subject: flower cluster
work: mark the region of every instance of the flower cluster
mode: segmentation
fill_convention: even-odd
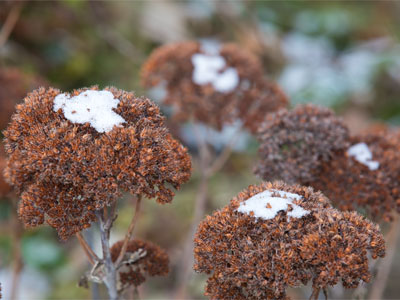
[[[245,127],[254,132],[257,130],[259,122],[263,120],[266,114],[287,106],[287,99],[278,86],[264,79],[261,64],[257,58],[234,44],[224,44],[211,47],[198,42],[183,42],[160,47],[155,50],[144,65],[142,71],[142,77],[143,85],[147,87],[154,87],[160,85],[164,85],[166,89],[166,97],[162,100],[164,104],[173,106],[175,110],[174,116],[176,120],[185,121],[192,118],[196,121],[203,122],[220,130],[224,124],[239,120],[243,123]]]
[[[27,92],[37,88],[40,86],[46,85],[45,81],[39,78],[28,75],[15,68],[0,68],[0,86],[4,88],[0,88],[0,130],[4,129],[10,121],[10,118],[15,109],[15,105],[22,100],[25,96]]]
[[[265,180],[281,179],[289,183],[300,183],[313,180],[313,172],[320,169],[322,162],[328,161],[332,158],[334,151],[346,148],[348,144],[349,131],[342,121],[335,116],[334,112],[329,109],[311,105],[297,106],[294,110],[281,110],[273,114],[268,115],[265,122],[260,126],[258,138],[260,142],[259,152],[261,160],[256,167],[255,173]]]
[[[162,276],[168,274],[169,270],[169,259],[167,253],[157,245],[147,241],[135,240],[131,240],[128,244],[127,250],[124,256],[123,265],[118,268],[118,273],[120,286],[118,290],[124,290],[130,286],[134,286],[136,287],[140,285],[146,280],[146,276]],[[120,254],[124,241],[122,240],[113,245],[111,248],[111,253],[112,261],[115,262]]]
[[[355,212],[341,212],[331,207],[329,199],[319,192],[315,192],[310,188],[296,185],[292,186],[279,182],[272,183],[266,182],[258,186],[251,186],[232,199],[229,205],[209,216],[199,226],[195,238],[195,270],[212,275],[207,281],[206,294],[212,299],[287,299],[286,290],[288,286],[295,287],[312,281],[315,290],[335,285],[341,280],[345,288],[355,288],[361,281],[368,282],[371,277],[368,267],[368,253],[375,259],[385,255],[385,244],[379,227]]]
[[[352,148],[359,147],[361,151],[369,149],[371,159],[363,159],[362,152],[358,157],[353,155],[350,150],[338,152],[332,160],[323,163],[322,168],[315,177],[316,179],[308,183],[315,188],[320,190],[328,196],[335,205],[344,210],[351,210],[358,209],[362,210],[375,219],[382,217],[385,221],[392,221],[393,217],[393,211],[400,213],[400,131],[392,132],[388,130],[383,130],[373,133],[361,134],[350,139]]]
[[[45,221],[57,230],[61,239],[66,239],[73,234],[89,226],[95,217],[94,212],[112,203],[125,191],[150,197],[156,197],[158,202],[165,203],[170,202],[174,195],[171,186],[177,189],[190,178],[191,162],[186,149],[171,137],[164,125],[164,119],[160,114],[158,107],[146,98],[137,98],[134,94],[113,88],[97,91],[96,86],[89,89],[74,90],[70,95],[61,94],[59,90],[51,88],[47,89],[41,88],[27,95],[23,104],[18,105],[9,127],[4,131],[6,150],[9,158],[5,172],[6,179],[22,197],[19,206],[19,214],[26,226],[37,226]],[[112,111],[105,118],[100,112],[104,109]]]

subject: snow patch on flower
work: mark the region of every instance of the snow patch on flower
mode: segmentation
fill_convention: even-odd
[[[293,200],[297,200],[303,197],[299,195],[278,190],[266,190],[253,196],[240,204],[237,211],[250,215],[251,212],[253,212],[255,217],[260,218],[265,220],[272,219],[276,216],[279,211],[287,211],[290,205],[292,208],[292,210],[286,213],[288,217],[300,218],[310,213],[301,207],[293,203]],[[279,197],[271,196],[278,193]]]
[[[231,92],[236,88],[239,83],[239,76],[236,69],[232,67],[226,69],[222,72],[226,65],[226,61],[222,56],[218,55],[213,55],[197,54],[199,53],[192,55],[192,62],[194,66],[194,69],[192,77],[193,82],[199,85],[205,85],[211,83],[216,91],[223,93]]]
[[[373,156],[367,144],[363,143],[359,143],[350,147],[347,152],[348,155],[353,157],[359,162],[362,164],[366,165],[369,169],[373,171],[378,169],[379,167],[379,162],[377,161],[373,161],[372,158]]]
[[[125,122],[123,118],[111,109],[117,108],[120,99],[116,99],[112,93],[108,91],[87,90],[71,98],[71,96],[66,94],[60,94],[55,97],[53,109],[56,112],[62,108],[65,118],[72,122],[81,124],[88,123],[100,133],[107,132],[112,130],[114,126],[118,126]]]

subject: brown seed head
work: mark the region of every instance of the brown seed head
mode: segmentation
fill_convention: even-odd
[[[261,64],[258,59],[235,44],[222,44],[218,54],[225,60],[226,65],[220,72],[233,68],[237,71],[239,82],[235,88],[228,92],[220,92],[210,83],[200,85],[193,81],[194,66],[192,60],[194,54],[208,54],[199,42],[183,42],[160,47],[155,50],[144,65],[142,71],[142,81],[144,86],[149,87],[165,84],[167,94],[163,100],[164,104],[173,106],[175,110],[174,116],[176,120],[185,121],[192,118],[196,121],[203,122],[220,130],[225,123],[231,123],[236,120],[241,120],[246,128],[253,132],[257,130],[259,124],[264,118],[266,114],[286,106],[288,102],[286,97],[276,85],[266,80],[262,79],[263,75]]]
[[[292,111],[282,110],[268,116],[265,122],[260,128],[258,138],[260,142],[259,154],[260,156],[260,161],[255,169],[255,173],[263,179],[267,180],[280,179],[290,183],[301,183],[305,181],[310,181],[313,177],[313,171],[319,169],[322,162],[329,161],[335,150],[343,149],[348,146],[348,129],[342,122],[330,109],[309,105],[299,106]]]
[[[89,226],[94,219],[94,212],[115,201],[125,191],[150,197],[156,197],[158,202],[163,203],[171,202],[174,195],[171,186],[177,189],[190,178],[191,162],[186,149],[171,137],[164,125],[164,119],[160,114],[158,107],[146,98],[137,98],[134,94],[113,88],[105,88],[120,102],[114,111],[126,121],[122,125],[104,133],[99,132],[88,123],[83,124],[73,123],[65,118],[63,110],[53,111],[54,99],[61,91],[51,88],[47,89],[41,88],[27,95],[24,103],[17,106],[17,112],[13,115],[11,124],[4,133],[6,149],[9,159],[5,173],[5,177],[21,196],[19,214],[26,226],[37,226],[45,221],[57,230],[62,240]],[[71,92],[75,96],[88,89],[82,89]],[[91,90],[98,89],[92,86]]]
[[[370,217],[377,220],[382,219],[386,221],[392,221],[394,212],[400,213],[400,130],[393,131],[380,129],[373,132],[359,135],[351,138],[351,146],[360,143],[366,143],[372,154],[372,160],[379,163],[378,169],[374,170],[356,160],[353,156],[348,155],[347,150],[343,150],[336,153],[332,160],[323,163],[321,170],[318,170],[314,180],[306,183],[326,194],[332,201],[336,205],[343,210],[351,210],[358,209],[365,212]]]
[[[195,238],[195,247],[194,251],[195,261],[194,270],[212,275],[206,285],[206,295],[213,299],[287,299],[286,287],[295,287],[312,281],[313,288],[322,288],[335,285],[341,280],[345,287],[354,288],[362,281],[368,282],[371,277],[368,267],[367,251],[375,258],[385,256],[385,244],[379,227],[355,212],[341,212],[331,207],[329,200],[321,192],[314,192],[313,189],[296,185],[292,186],[279,182],[272,183],[266,182],[258,186],[250,186],[231,201],[229,205],[207,217],[199,226]],[[240,205],[251,197],[266,190],[277,190],[301,195],[301,199],[294,200],[292,207],[278,212],[273,218],[265,219],[238,211]],[[288,217],[296,205],[309,212],[301,217]]]
[[[169,270],[169,259],[167,253],[157,245],[147,241],[135,240],[131,240],[128,244],[127,250],[122,261],[123,265],[118,269],[122,290],[130,286],[138,286],[146,280],[146,276],[164,276],[168,274]],[[124,241],[122,240],[113,245],[111,248],[112,261],[115,262],[120,254]]]

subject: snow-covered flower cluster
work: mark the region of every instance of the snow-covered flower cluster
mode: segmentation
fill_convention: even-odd
[[[277,85],[263,78],[263,72],[261,64],[256,57],[234,44],[223,44],[211,47],[207,43],[191,42],[183,42],[160,47],[153,52],[142,68],[142,81],[144,86],[151,88],[161,85],[165,86],[166,94],[162,102],[167,105],[173,106],[175,120],[185,121],[191,119],[207,124],[220,130],[224,124],[231,123],[240,120],[248,130],[255,132],[267,113],[277,110],[287,105],[286,97]]]
[[[206,287],[206,295],[213,299],[288,299],[286,292],[287,287],[296,287],[312,282],[313,289],[317,291],[338,284],[340,280],[345,288],[356,288],[361,281],[368,282],[371,277],[368,267],[368,254],[375,258],[385,256],[385,244],[379,227],[355,212],[340,212],[332,207],[329,200],[321,192],[315,192],[310,188],[296,185],[292,186],[279,182],[272,183],[266,182],[258,186],[251,186],[230,201],[229,205],[207,217],[199,226],[195,238],[195,271],[210,274]]]
[[[284,110],[270,115],[260,129],[259,134],[260,145],[259,152],[261,158],[255,169],[256,174],[265,180],[280,179],[290,183],[297,183],[315,188],[325,193],[334,204],[345,210],[361,209],[369,214],[373,219],[382,218],[390,222],[394,210],[400,211],[400,140],[398,130],[373,130],[366,134],[350,136],[348,127],[331,110],[310,105],[296,107],[292,112]]]
[[[62,94],[58,89],[39,89],[27,95],[24,103],[17,106],[17,110],[4,134],[6,150],[9,157],[5,174],[6,178],[15,188],[22,200],[19,205],[19,214],[26,226],[36,226],[46,222],[57,230],[61,238],[65,239],[84,228],[88,228],[95,218],[94,212],[116,201],[123,191],[157,198],[157,202],[164,203],[172,201],[174,194],[170,187],[178,188],[189,179],[191,168],[190,158],[185,148],[171,136],[166,128],[158,107],[146,98],[137,98],[134,94],[113,88],[100,91],[94,88],[76,90],[69,94]]]

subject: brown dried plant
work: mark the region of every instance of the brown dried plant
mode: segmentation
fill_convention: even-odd
[[[154,87],[158,85],[165,85],[166,93],[163,103],[174,107],[174,119],[184,121],[191,119],[205,123],[220,130],[224,124],[238,120],[242,120],[243,126],[255,133],[259,124],[264,118],[266,114],[286,106],[288,102],[286,97],[277,85],[263,78],[263,72],[261,63],[257,58],[237,45],[233,44],[223,44],[210,52],[199,42],[189,41],[162,46],[154,51],[144,65],[141,74],[143,85],[147,87]],[[193,56],[200,54],[211,57],[215,55],[225,60],[226,64],[219,72],[219,74],[232,68],[238,73],[238,83],[233,89],[226,91],[220,91],[210,83],[202,84],[195,83],[193,79],[194,68]]]
[[[335,150],[345,149],[348,145],[349,131],[342,121],[330,109],[311,105],[301,105],[292,110],[282,110],[267,116],[265,121],[261,126],[259,130],[258,139],[260,143],[259,152],[260,160],[255,169],[255,173],[265,180],[272,180],[279,179],[289,183],[301,183],[312,180],[314,176],[320,169],[323,162],[329,161],[332,157]]]
[[[130,240],[129,242],[123,259],[119,266],[117,266],[117,271],[119,275],[120,289],[122,291],[130,287],[136,287],[145,282],[147,276],[153,277],[154,276],[164,276],[168,274],[169,270],[168,263],[169,265],[169,259],[167,253],[160,247],[148,241],[134,240]],[[124,244],[123,239],[113,245],[111,248],[111,256],[114,263],[116,262]]]
[[[400,131],[387,130],[380,130],[370,133],[361,134],[350,139],[351,145],[362,143],[366,143],[372,154],[373,160],[379,163],[379,167],[375,170],[372,170],[367,166],[361,163],[351,156],[344,150],[337,152],[331,160],[323,163],[320,171],[316,174],[315,179],[308,184],[321,191],[330,198],[332,202],[342,210],[352,210],[357,209],[362,211],[370,217],[376,220],[382,219],[389,222],[393,220],[393,213],[400,213]]]
[[[372,278],[368,266],[368,252],[374,259],[385,256],[385,244],[379,227],[355,212],[341,212],[333,208],[328,199],[321,192],[314,192],[312,188],[285,184],[281,182],[266,182],[256,186],[250,186],[231,200],[230,204],[209,216],[200,224],[195,239],[195,271],[212,275],[207,282],[205,294],[212,299],[288,299],[286,292],[287,287],[297,287],[311,281],[313,286],[313,294],[316,298],[320,290],[335,285],[341,281],[345,288],[356,288],[361,281],[367,282]],[[280,196],[282,192],[298,194],[301,198],[293,198],[292,204],[287,205],[286,210],[280,210],[271,218],[262,218],[253,211],[248,214],[237,210],[245,201],[264,191],[270,191],[273,197],[281,197],[279,201],[290,199],[292,195]],[[306,211],[302,216],[289,215],[299,208]],[[265,209],[271,208],[271,204],[267,203]]]
[[[137,98],[135,94],[112,88],[105,88],[120,102],[114,112],[124,118],[126,122],[108,132],[99,132],[88,123],[83,124],[73,123],[65,118],[62,110],[54,111],[54,98],[62,92],[53,88],[46,89],[41,88],[28,94],[23,103],[18,106],[10,124],[4,133],[6,150],[9,157],[5,175],[9,183],[13,185],[22,200],[19,206],[19,215],[27,227],[34,227],[45,222],[57,229],[59,236],[64,240],[87,227],[95,220],[95,212],[114,203],[124,190],[133,194],[156,198],[159,203],[170,203],[174,195],[172,187],[177,189],[190,178],[191,162],[186,149],[171,137],[164,125],[164,119],[160,114],[158,107],[146,98]],[[73,91],[70,95],[75,96],[87,90],[97,90],[97,86]]]

